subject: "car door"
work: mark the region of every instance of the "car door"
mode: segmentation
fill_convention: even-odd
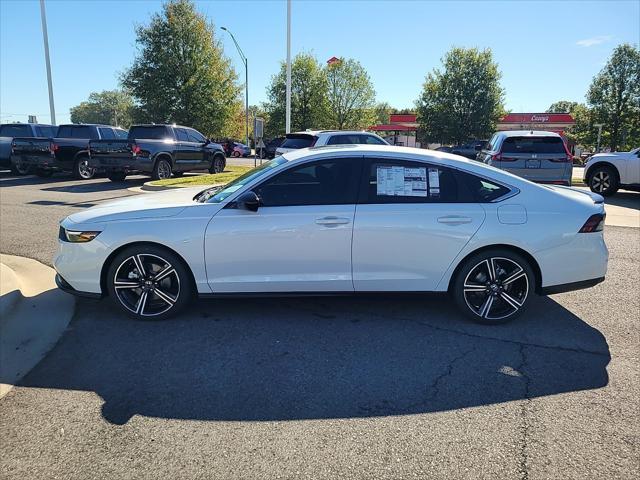
[[[181,171],[188,170],[191,166],[190,158],[192,155],[192,145],[187,133],[187,128],[174,127],[174,131],[176,139],[174,154],[175,165],[174,168],[177,171]]]
[[[358,157],[326,159],[295,165],[267,179],[252,189],[261,198],[261,205],[255,213],[238,207],[232,203],[220,210],[208,225],[205,236],[205,250],[207,274],[213,292],[353,292],[351,264],[351,247],[353,222],[361,162]]]
[[[353,275],[355,291],[431,291],[435,289],[447,268],[484,221],[485,212],[481,205],[473,201],[471,195],[456,175],[455,170],[435,164],[397,159],[372,159],[365,163],[359,199],[355,214],[352,251],[353,261]]]
[[[187,132],[191,146],[190,153],[190,160],[195,168],[208,168],[210,161],[207,148],[206,150],[207,140],[201,133],[188,127]]]

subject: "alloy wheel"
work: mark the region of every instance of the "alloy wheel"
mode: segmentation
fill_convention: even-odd
[[[170,178],[172,173],[170,164],[168,162],[164,160],[160,160],[160,161],[158,165],[158,178],[161,179],[165,179]]]
[[[464,291],[464,300],[471,311],[476,315],[488,321],[494,321],[504,319],[515,314],[524,306],[529,290],[529,278],[524,268],[512,259],[500,257],[492,257],[482,261],[473,267],[465,278],[463,287]]]
[[[592,177],[591,184],[592,190],[596,191],[597,193],[601,193],[609,189],[611,185],[611,176],[607,171],[601,170],[594,173]]]
[[[22,161],[18,161],[20,162],[15,163],[15,171],[20,175],[27,175],[30,171],[30,166],[24,162]]]
[[[151,254],[136,254],[125,259],[116,270],[113,280],[113,285],[119,302],[127,309],[133,313],[145,317],[151,317],[163,314],[173,308],[180,296],[180,279],[178,273],[173,265],[165,259],[159,256]]]
[[[78,174],[82,179],[91,179],[95,173],[95,169],[90,167],[87,158],[83,158],[78,161],[77,166]]]

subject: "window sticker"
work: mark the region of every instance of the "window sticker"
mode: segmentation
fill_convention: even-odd
[[[427,197],[427,182],[426,167],[408,168],[397,166],[381,166],[376,169],[377,185],[377,196],[402,196]]]
[[[429,168],[429,195],[432,197],[439,197],[440,195],[439,172],[437,168]]]

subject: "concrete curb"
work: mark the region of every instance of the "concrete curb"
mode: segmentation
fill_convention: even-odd
[[[74,313],[75,301],[73,297],[61,291],[56,287],[54,270],[32,259],[2,254],[0,260],[2,267],[2,288],[0,292],[4,312],[0,317],[0,398],[7,394],[16,383],[43,359],[46,354],[57,342],[66,329]],[[3,283],[6,278],[8,283]]]

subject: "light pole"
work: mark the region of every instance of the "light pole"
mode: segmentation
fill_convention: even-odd
[[[291,46],[290,48],[291,40],[291,0],[287,0],[287,48],[286,71],[286,134],[290,133],[291,127]]]
[[[41,20],[43,36],[45,56],[46,67],[48,86],[49,100],[51,123],[52,125],[56,125],[55,111],[53,93],[50,61],[48,39],[48,35],[44,0],[40,0]]]
[[[600,147],[601,137],[602,127],[605,125],[601,123],[599,124],[594,124],[594,126],[598,128],[598,132],[597,143],[596,153],[599,153],[600,151]]]
[[[245,99],[246,133],[246,144],[250,149],[249,138],[249,113],[248,90],[248,61],[246,57],[240,47],[233,34],[225,27],[221,27],[221,29],[227,32],[231,37],[240,55],[245,67]]]

